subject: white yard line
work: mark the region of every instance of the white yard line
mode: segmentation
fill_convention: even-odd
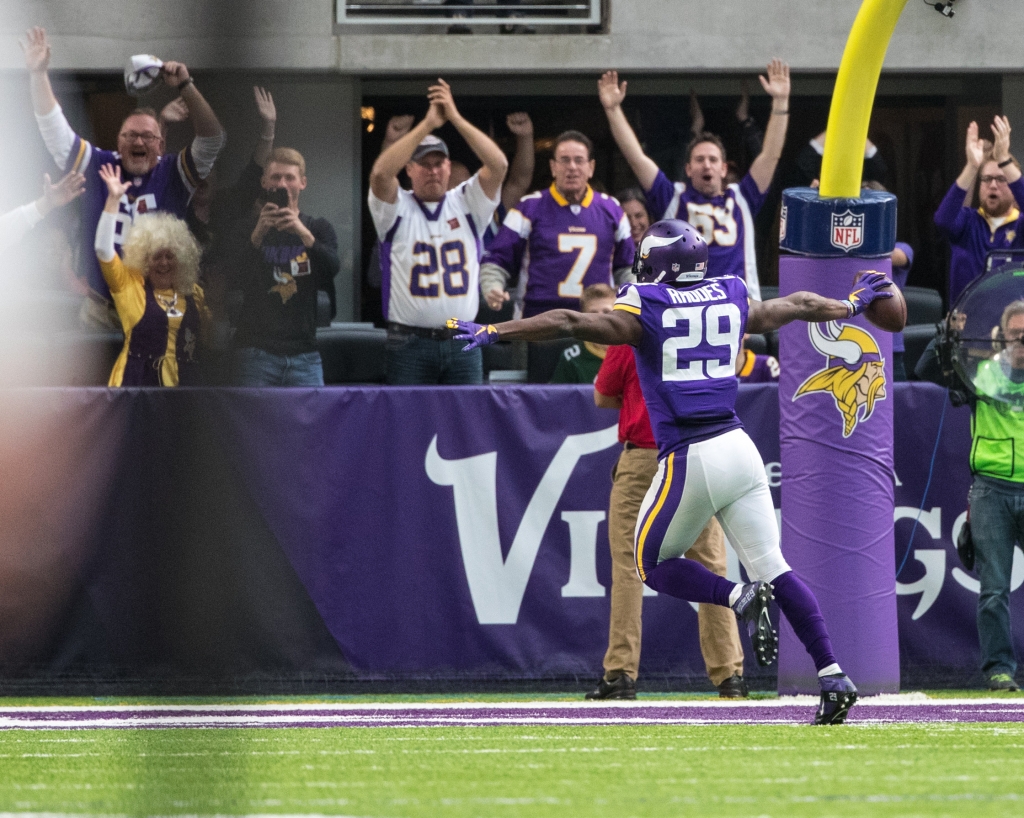
[[[64,813],[44,812],[0,812],[0,818],[134,818],[128,814]],[[236,814],[226,815],[217,814],[205,815],[189,814],[188,818],[360,818],[360,816],[351,816],[335,814],[327,815],[306,813],[292,815],[284,814],[256,814],[240,815]],[[154,816],[148,818],[184,818],[180,815],[168,816]]]
[[[329,717],[320,718],[312,717],[300,720],[252,719],[173,719],[141,719],[135,718],[94,720],[56,721],[49,719],[0,720],[0,730],[13,729],[47,729],[68,730],[93,729],[196,728],[261,728],[306,726],[319,727],[413,727],[523,725],[558,725],[569,726],[592,725],[645,725],[660,724],[671,725],[724,723],[710,716],[706,718],[685,717],[667,718],[625,717],[621,718],[582,717],[574,718],[542,717],[489,717],[480,719],[436,717],[405,719],[393,721],[368,718],[345,720]],[[790,719],[757,719],[757,724],[790,724]]]

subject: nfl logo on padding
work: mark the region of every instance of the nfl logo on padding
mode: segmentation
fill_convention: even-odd
[[[854,215],[849,209],[841,214],[833,213],[831,217],[831,244],[836,247],[847,252],[858,247],[863,244],[863,231],[865,218],[863,213]]]

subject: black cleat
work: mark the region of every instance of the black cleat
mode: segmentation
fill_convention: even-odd
[[[636,682],[624,672],[618,676],[610,680],[601,678],[596,689],[586,694],[585,700],[606,700],[610,699],[627,700],[636,700]]]
[[[1019,687],[1011,675],[1006,673],[993,674],[989,679],[989,690],[996,691],[1018,691]]]
[[[772,597],[772,587],[768,582],[760,581],[744,585],[740,596],[732,608],[740,620],[748,623],[748,629],[758,665],[768,667],[776,660],[778,653],[778,635],[771,622],[769,612],[769,604]]]
[[[739,674],[735,674],[726,679],[717,686],[720,698],[728,699],[745,698],[749,697],[749,689],[743,677]]]
[[[844,724],[849,709],[856,703],[858,696],[857,688],[846,674],[839,673],[818,678],[821,689],[821,697],[819,706],[813,724],[818,725]]]

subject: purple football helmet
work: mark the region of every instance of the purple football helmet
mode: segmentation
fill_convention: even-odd
[[[633,267],[633,273],[637,281],[643,283],[689,284],[703,279],[707,273],[708,248],[704,239],[696,229],[685,221],[677,219],[666,219],[653,223],[642,236],[636,251]]]

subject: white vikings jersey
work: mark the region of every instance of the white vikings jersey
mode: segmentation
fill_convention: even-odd
[[[500,200],[500,194],[493,200],[487,199],[477,174],[446,194],[440,203],[423,203],[410,191],[399,189],[396,202],[392,204],[380,200],[370,190],[368,202],[380,244],[383,310],[386,321],[419,327],[441,328],[451,316],[472,322],[479,308],[479,273],[482,237]]]

